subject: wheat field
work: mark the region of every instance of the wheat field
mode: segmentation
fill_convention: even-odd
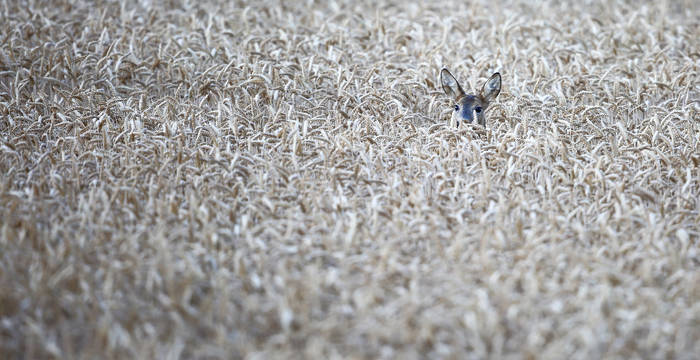
[[[8,359],[423,359],[697,359],[700,353],[700,14],[698,1],[448,1],[437,4],[402,1],[174,1],[0,0],[0,357]],[[475,91],[495,71],[502,73],[503,89],[487,113],[486,125],[450,125],[451,103],[440,86],[439,71],[447,66],[467,90]]]

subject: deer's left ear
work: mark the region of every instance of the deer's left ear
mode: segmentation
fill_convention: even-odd
[[[443,89],[447,95],[456,99],[461,96],[464,95],[464,91],[454,76],[446,68],[442,68],[441,73],[440,72],[441,82]]]
[[[487,80],[483,86],[481,93],[482,97],[488,102],[489,102],[496,98],[500,92],[501,88],[501,77],[500,73],[496,72]]]

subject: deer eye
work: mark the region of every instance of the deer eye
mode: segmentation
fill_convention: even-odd
[[[482,107],[476,107],[475,110],[477,113],[481,113],[482,109]]]
[[[459,110],[459,106],[457,105],[454,106],[455,111],[458,111]]]

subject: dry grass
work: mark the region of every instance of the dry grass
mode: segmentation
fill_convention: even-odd
[[[552,1],[533,6],[527,1],[451,2],[440,6],[402,2],[203,2],[29,1],[0,0],[0,352],[6,358],[489,358],[693,358],[700,354],[700,15],[697,1],[611,2],[607,4]],[[466,88],[473,88],[496,70],[503,74],[503,91],[487,115],[487,127],[449,127],[450,106],[437,81],[440,67],[448,65]]]

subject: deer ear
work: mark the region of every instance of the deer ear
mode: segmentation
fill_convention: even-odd
[[[500,73],[496,72],[484,83],[481,93],[482,97],[488,102],[489,102],[496,98],[500,92],[501,88],[501,77]]]
[[[445,68],[443,68],[440,74],[442,87],[446,94],[451,97],[456,98],[464,93],[460,85],[454,76]]]

